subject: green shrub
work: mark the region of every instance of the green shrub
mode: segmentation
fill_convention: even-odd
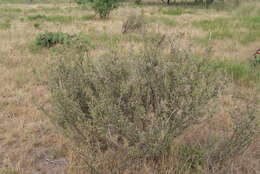
[[[132,52],[128,55],[120,56],[120,53],[106,54],[100,57],[88,57],[86,52],[82,52],[77,49],[62,55],[53,66],[50,76],[50,90],[52,97],[52,102],[53,112],[48,113],[50,119],[60,127],[63,132],[87,151],[84,156],[92,168],[99,169],[113,165],[113,169],[122,167],[120,164],[110,161],[100,161],[109,157],[124,154],[120,159],[119,163],[123,161],[131,163],[130,161],[136,158],[159,158],[169,153],[172,140],[182,134],[186,129],[195,124],[204,116],[210,100],[218,95],[223,83],[224,79],[214,68],[209,68],[207,60],[203,58],[199,59],[193,58],[190,52],[183,52],[176,48],[172,48],[170,52],[161,51],[167,45],[163,37],[154,36],[144,41],[144,47],[138,52],[134,53]]]
[[[170,18],[164,17],[151,16],[149,17],[145,17],[145,21],[148,23],[158,23],[173,27],[177,25],[177,22],[174,20]]]
[[[36,28],[40,28],[41,24],[39,23],[35,23],[32,25]]]
[[[51,32],[45,31],[47,32],[37,34],[35,40],[36,45],[44,47],[51,47],[56,44],[61,44],[70,42],[73,37],[73,36],[70,35],[66,33],[58,32]]]
[[[118,0],[93,0],[93,9],[99,14],[100,18],[104,19],[105,18],[109,17],[110,13],[112,10],[117,8],[118,6]]]
[[[118,7],[118,2],[120,1],[116,0],[76,0],[77,3],[81,5],[82,4],[90,3],[92,4],[92,8],[94,9],[97,14],[99,14],[100,18],[105,19],[103,18],[108,18],[110,14],[110,12]]]
[[[134,3],[139,5],[140,3],[141,5],[142,0],[135,0]]]

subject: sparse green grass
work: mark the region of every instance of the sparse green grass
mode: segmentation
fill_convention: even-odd
[[[10,28],[11,26],[11,24],[9,23],[0,23],[0,29],[5,30]]]
[[[22,9],[18,8],[9,8],[5,7],[7,8],[0,8],[0,12],[11,13],[17,13],[22,12]]]
[[[199,28],[212,33],[212,39],[216,39],[235,38],[243,45],[248,44],[257,40],[260,39],[260,11],[258,8],[250,6],[246,6],[246,7],[239,9],[232,14],[232,17],[226,18],[218,18],[209,20],[195,21],[192,25]],[[207,40],[205,36],[197,40],[202,43]],[[244,30],[244,32],[239,32],[240,29]]]
[[[230,27],[230,22],[232,22],[231,19],[225,18],[215,18],[217,19],[205,20],[197,21],[193,22],[193,26],[201,28],[204,30],[210,31],[215,30],[222,30]]]
[[[94,20],[96,16],[97,15],[85,15],[80,18],[84,21]]]
[[[162,17],[158,20],[160,21],[164,24],[168,26],[173,26],[171,27],[177,26],[177,22],[175,20],[167,18]]]
[[[163,9],[162,9],[161,13],[165,15],[180,15],[189,13],[193,13],[191,12],[193,11],[185,9],[181,8],[165,8]]]
[[[145,17],[145,21],[149,23],[158,23],[163,24],[169,26],[173,26],[171,27],[177,26],[177,22],[173,19],[172,19],[165,17],[149,16],[150,17]]]
[[[58,12],[63,11],[63,9],[59,7],[54,7],[50,8],[46,7],[41,7],[37,9],[38,11],[49,12]]]
[[[30,21],[38,20],[47,18],[46,17],[45,15],[37,14],[35,15],[27,16],[27,19]]]
[[[39,14],[35,15],[29,16],[27,18],[29,21],[42,20],[49,22],[60,23],[69,23],[73,22],[74,18],[73,16],[69,16],[55,15],[50,15],[48,16],[44,15]]]
[[[248,32],[242,34],[240,38],[240,43],[243,44],[247,44],[253,42],[254,42],[260,39],[260,30],[257,30]]]
[[[121,39],[121,35],[119,34],[112,34],[104,32],[103,33],[99,33],[95,34],[94,33],[88,34],[88,38],[90,38],[90,40],[95,41],[108,42],[112,43],[116,43],[120,41]]]
[[[240,18],[240,20],[242,24],[243,27],[253,30],[259,30],[260,26],[260,15],[258,16],[248,16]]]
[[[69,23],[73,22],[74,18],[73,16],[64,16],[58,15],[54,15],[52,16],[46,16],[46,21],[51,22],[67,23]]]
[[[216,67],[221,69],[229,74],[235,81],[242,82],[247,85],[250,84],[256,84],[260,83],[260,71],[259,66],[251,66],[253,65],[249,62],[251,61],[243,61],[228,59],[224,59],[226,60],[216,60],[212,62]]]
[[[12,4],[33,4],[42,3],[40,4],[45,3],[54,3],[54,1],[52,0],[0,0],[0,4],[7,4],[5,3]],[[55,3],[63,3],[70,2],[70,0],[55,0]]]

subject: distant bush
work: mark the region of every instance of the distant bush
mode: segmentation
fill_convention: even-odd
[[[90,3],[97,14],[99,14],[100,18],[105,19],[103,18],[108,18],[110,14],[110,12],[118,7],[118,2],[120,1],[116,0],[76,0],[77,3],[81,5],[83,4]]]
[[[223,77],[213,68],[209,68],[207,60],[203,58],[199,59],[193,58],[189,52],[183,52],[176,48],[172,48],[170,52],[161,51],[165,44],[163,37],[155,36],[145,40],[144,48],[138,53],[132,53],[127,56],[118,56],[121,54],[109,54],[99,57],[86,57],[87,53],[81,53],[77,50],[73,52],[63,55],[54,65],[50,78],[50,91],[52,95],[52,101],[53,111],[49,116],[63,131],[63,132],[88,150],[84,156],[91,164],[92,168],[102,168],[101,165],[113,165],[96,162],[106,157],[123,154],[119,161],[128,161],[137,158],[142,158],[157,159],[164,155],[170,153],[170,147],[173,139],[183,134],[186,129],[195,124],[205,115],[207,105],[210,100],[218,95],[223,85]],[[120,164],[115,164],[114,169],[118,167],[120,168]]]
[[[123,24],[122,29],[122,33],[135,32],[144,32],[146,28],[146,22],[144,17],[143,16],[133,15],[132,15],[127,18],[127,19]]]
[[[117,8],[118,6],[118,0],[93,0],[93,9],[99,14],[100,18],[104,19],[105,18],[109,17],[111,11]]]
[[[51,47],[56,44],[62,44],[70,42],[71,40],[74,36],[70,35],[66,33],[58,32],[51,32],[45,31],[47,32],[37,34],[35,40],[36,45],[46,47]]]
[[[40,28],[41,24],[39,23],[35,23],[33,24],[34,28]]]

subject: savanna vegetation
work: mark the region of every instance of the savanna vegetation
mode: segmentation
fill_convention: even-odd
[[[253,0],[161,0],[138,0],[134,1],[102,0],[0,0],[0,99],[0,174],[195,174],[256,174],[260,172],[259,126],[260,106],[260,2]]]

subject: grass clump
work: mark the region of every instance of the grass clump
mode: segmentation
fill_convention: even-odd
[[[58,32],[51,32],[45,31],[47,32],[37,34],[35,40],[36,45],[44,47],[51,47],[57,44],[61,44],[68,43],[71,41],[74,36],[70,35],[66,33]]]
[[[32,15],[27,17],[28,20],[31,21],[43,19],[47,18],[46,17],[45,15],[38,14],[36,15]]]
[[[33,24],[34,28],[35,28],[39,29],[41,25],[40,23],[35,23]]]

